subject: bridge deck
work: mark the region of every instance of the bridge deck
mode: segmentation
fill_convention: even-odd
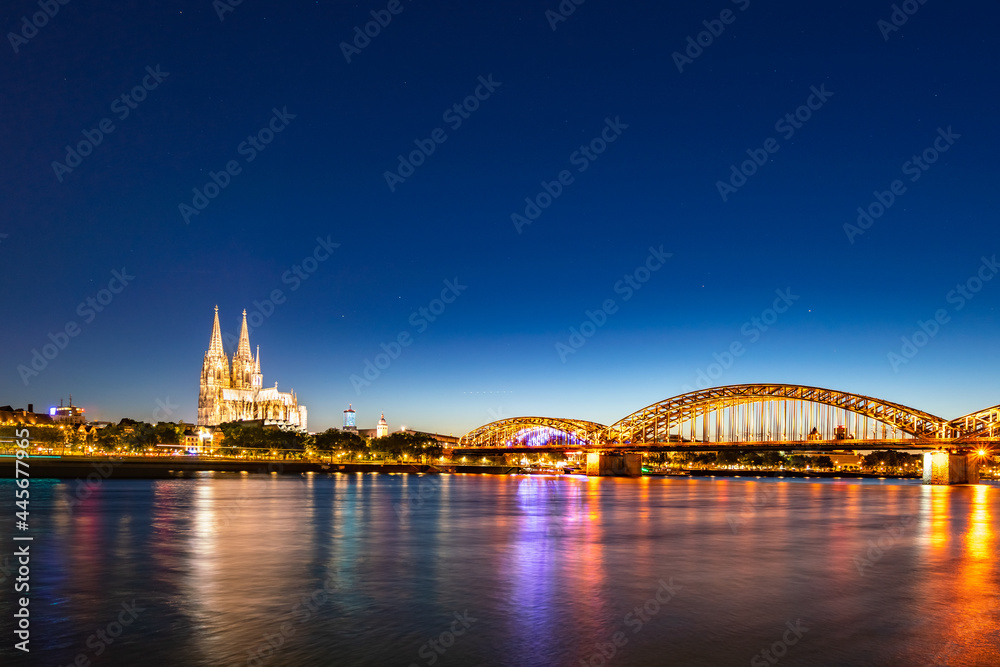
[[[996,439],[908,439],[836,440],[757,441],[729,442],[662,442],[596,445],[592,446],[564,445],[529,447],[491,447],[465,448],[457,447],[453,450],[455,454],[475,455],[495,455],[503,453],[519,454],[534,453],[579,453],[595,451],[608,452],[620,451],[643,452],[688,452],[721,451],[728,449],[755,451],[816,451],[893,449],[901,450],[933,451],[940,448],[970,450],[996,445]]]

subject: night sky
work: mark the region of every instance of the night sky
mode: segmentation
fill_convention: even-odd
[[[70,1],[36,30],[21,19],[41,12],[36,1],[5,3],[0,136],[4,150],[0,263],[6,310],[0,337],[0,402],[40,410],[72,395],[92,419],[195,420],[202,361],[217,304],[231,355],[244,307],[252,317],[251,346],[260,346],[264,385],[294,390],[309,410],[310,431],[341,424],[341,411],[353,403],[360,428],[372,428],[383,409],[391,426],[458,434],[497,418],[524,415],[564,416],[610,423],[637,409],[699,386],[755,382],[799,383],[873,395],[951,418],[1000,402],[996,310],[1000,297],[997,258],[998,125],[996,3],[909,0],[895,13],[891,2],[561,2],[502,2],[244,2],[234,7],[206,0],[106,6]],[[61,343],[52,360],[35,356]]]

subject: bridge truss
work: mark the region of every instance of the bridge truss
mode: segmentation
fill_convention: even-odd
[[[897,403],[853,393],[808,386],[781,384],[739,384],[692,391],[648,406],[607,427],[594,422],[564,418],[522,417],[500,420],[481,426],[462,437],[458,447],[472,449],[529,449],[535,447],[564,448],[686,448],[716,443],[771,448],[779,444],[825,443],[826,448],[839,441],[845,449],[872,446],[927,446],[978,443],[1000,437],[1000,405],[949,420]]]
[[[606,431],[607,427],[601,424],[582,420],[539,417],[518,417],[494,421],[464,435],[460,440],[459,447],[476,448],[516,448],[546,446],[591,446],[600,444],[602,434]]]
[[[949,422],[949,426],[954,432],[959,433],[962,440],[983,439],[994,439],[1000,436],[1000,404],[955,419]]]
[[[605,444],[630,444],[663,443],[683,440],[709,442],[753,442],[815,440],[836,440],[838,426],[844,429],[841,437],[857,440],[893,440],[905,438],[936,439],[956,436],[945,419],[902,405],[867,396],[817,387],[779,384],[740,384],[693,391],[643,408],[610,426],[604,436]]]

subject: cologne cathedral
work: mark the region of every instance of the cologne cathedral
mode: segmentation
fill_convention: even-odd
[[[277,382],[273,388],[263,388],[258,345],[256,357],[251,353],[245,310],[237,349],[230,364],[223,348],[217,305],[216,307],[210,346],[204,357],[201,379],[198,409],[198,425],[212,426],[231,421],[261,420],[265,425],[275,424],[281,427],[304,431],[307,427],[307,411],[305,406],[300,406],[294,393],[278,392]]]

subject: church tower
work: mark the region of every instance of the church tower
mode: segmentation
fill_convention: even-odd
[[[378,422],[376,430],[376,438],[380,438],[384,437],[388,435],[388,426],[384,416],[384,411],[381,415],[380,421]]]
[[[276,382],[274,387],[263,388],[259,345],[254,355],[250,348],[246,311],[244,310],[241,330],[237,348],[230,363],[223,346],[217,305],[209,349],[205,354],[201,378],[198,408],[198,425],[210,426],[233,421],[261,420],[266,424],[303,431],[307,428],[307,407],[298,404],[298,399],[294,392],[280,392]]]
[[[257,366],[250,349],[246,313],[244,308],[242,326],[237,349],[232,359],[232,387],[239,389],[254,389],[254,377],[257,372]]]
[[[230,365],[223,348],[218,312],[218,306],[216,306],[212,333],[209,348],[206,352],[204,358],[200,386],[198,412],[198,425],[218,424],[222,407],[222,390],[230,386]]]
[[[252,386],[253,390],[258,390],[262,389],[262,375],[260,366],[259,349],[259,344],[257,347],[255,361],[255,368],[254,372],[251,376]]]

